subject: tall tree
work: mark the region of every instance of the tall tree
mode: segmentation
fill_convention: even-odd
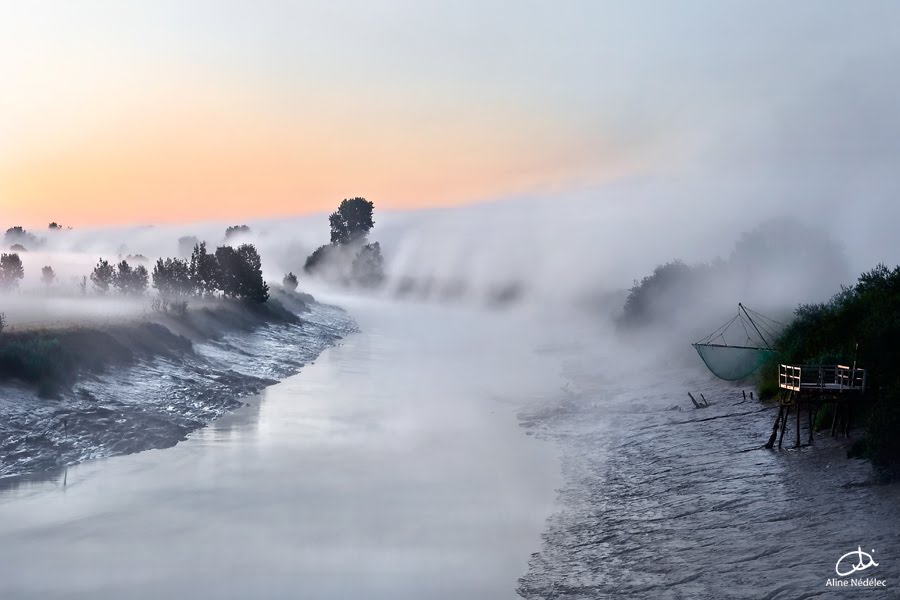
[[[95,289],[99,294],[104,295],[109,291],[110,286],[114,283],[116,272],[115,267],[105,260],[101,258],[98,262],[91,274],[90,277]]]
[[[261,260],[254,246],[250,244],[243,244],[236,249],[230,246],[224,246],[217,248],[215,255],[219,268],[219,282],[224,295],[234,298],[247,299],[262,303],[269,299],[268,288],[262,277]]]
[[[118,263],[113,283],[114,286],[120,294],[128,294],[131,287],[131,282],[133,275],[133,268],[124,260]]]
[[[213,295],[219,286],[219,272],[218,263],[215,256],[207,252],[205,242],[200,242],[194,246],[190,260],[190,267],[191,277],[198,292],[202,295]]]
[[[361,197],[349,199],[344,199],[336,212],[332,213],[329,217],[331,233],[330,238],[332,244],[344,244],[360,240],[364,240],[374,225],[373,216],[374,204]]]
[[[189,261],[173,258],[158,259],[152,273],[153,285],[163,297],[178,297],[190,295],[195,291],[194,283],[191,279]]]

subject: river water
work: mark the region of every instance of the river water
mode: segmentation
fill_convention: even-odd
[[[819,434],[813,445],[791,450],[795,434],[789,430],[784,451],[762,450],[774,417],[773,408],[745,398],[738,387],[715,381],[697,365],[673,364],[652,355],[660,348],[630,348],[610,343],[612,333],[594,325],[571,326],[568,315],[546,316],[341,298],[361,329],[321,355],[316,362],[172,448],[90,461],[53,477],[0,490],[0,598],[516,598],[779,599],[900,597],[900,485],[873,485],[868,463],[846,459],[846,443]],[[886,589],[828,587],[839,557],[860,547],[879,564],[857,574],[886,581]],[[695,410],[685,392],[705,395],[710,406]]]
[[[91,461],[64,471],[57,479],[20,483],[0,493],[0,598],[117,598],[511,598],[555,503],[560,464],[552,444],[527,435],[514,414],[524,406],[540,404],[560,389],[559,369],[512,340],[512,323],[461,310],[367,302],[348,307],[362,330],[323,353],[316,362],[172,448]]]

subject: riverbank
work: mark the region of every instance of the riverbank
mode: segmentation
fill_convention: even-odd
[[[0,335],[0,370],[5,376],[0,388],[0,478],[39,473],[93,458],[172,446],[190,433],[243,403],[242,399],[295,372],[355,328],[352,319],[341,309],[316,303],[309,295],[282,293],[262,306],[228,301],[207,302],[182,314],[152,312],[143,318],[86,327],[66,327],[17,330]]]
[[[888,580],[888,590],[864,590],[875,597],[893,597],[900,582],[900,485],[877,485],[869,462],[846,458],[850,441],[817,434],[813,446],[775,451],[762,449],[778,407],[744,398],[740,388],[711,378],[699,368],[610,368],[617,355],[588,342],[572,346],[565,354],[567,393],[553,405],[522,415],[524,427],[538,436],[554,442],[560,449],[564,483],[559,493],[560,509],[549,521],[540,552],[534,555],[518,589],[523,598],[744,598],[749,599],[842,598],[854,590],[825,587],[839,557],[861,545],[880,565],[864,574]],[[703,393],[711,405],[695,410],[685,392]]]

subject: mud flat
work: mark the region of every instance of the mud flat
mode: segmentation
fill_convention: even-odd
[[[246,397],[297,371],[356,327],[351,317],[337,307],[319,304],[307,296],[280,294],[280,300],[258,308],[222,301],[180,316],[152,314],[147,318],[104,325],[66,326],[4,333],[1,346],[7,370],[24,375],[25,381],[6,375],[0,389],[0,486],[14,485],[17,477],[53,475],[54,470],[94,458],[169,447],[185,439],[188,434],[244,403]]]
[[[711,379],[699,369],[608,369],[616,355],[587,341],[563,351],[568,393],[554,405],[523,415],[523,424],[536,435],[555,442],[561,454],[564,482],[560,494],[560,510],[550,519],[541,550],[532,557],[528,574],[520,580],[519,592],[526,598],[710,598],[776,599],[869,597],[894,598],[900,594],[900,485],[874,485],[869,463],[845,458],[847,442],[818,433],[812,447],[779,451],[762,450],[778,408],[743,399],[740,389]],[[839,557],[860,547],[879,564],[855,576],[888,580],[886,589],[827,586]],[[712,406],[696,411],[685,392],[703,393]]]

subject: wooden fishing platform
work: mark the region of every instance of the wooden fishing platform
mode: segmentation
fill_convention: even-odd
[[[780,393],[779,400],[779,412],[776,418],[771,435],[765,447],[772,449],[777,438],[778,448],[781,448],[791,409],[795,410],[796,426],[796,434],[795,447],[800,447],[801,409],[806,407],[808,420],[808,443],[812,444],[815,418],[818,411],[827,405],[834,405],[834,415],[830,434],[834,436],[839,432],[848,437],[853,404],[865,394],[866,386],[866,371],[855,366],[835,365],[792,365],[780,364],[778,375]]]

